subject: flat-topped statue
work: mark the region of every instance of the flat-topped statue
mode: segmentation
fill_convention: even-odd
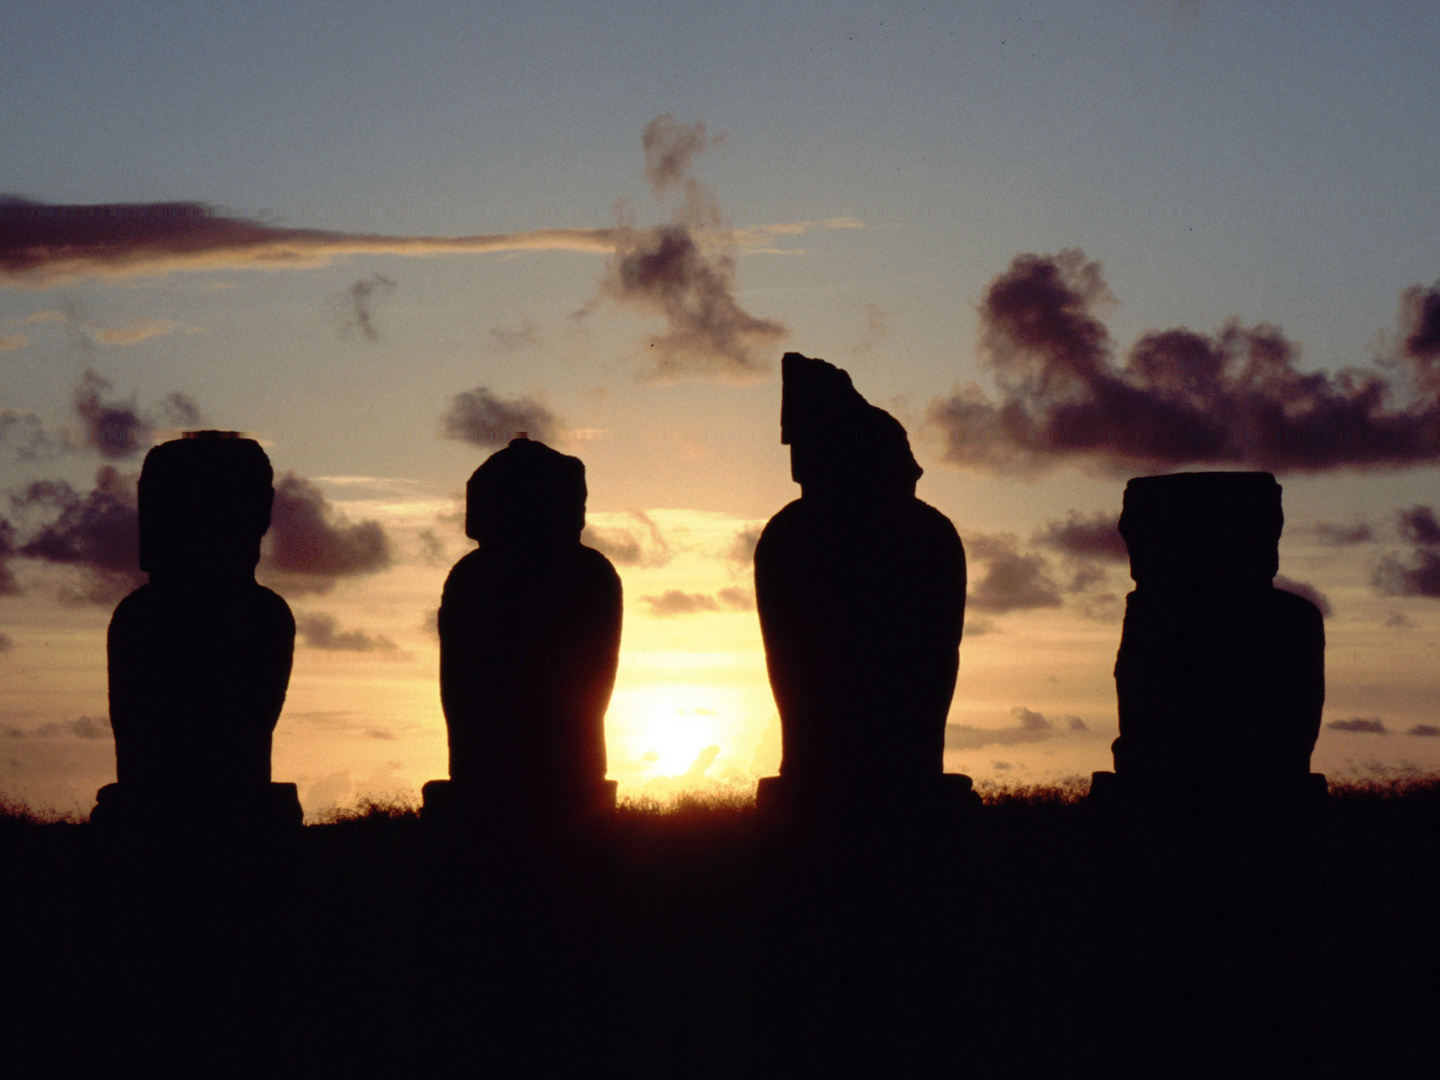
[[[433,781],[425,786],[425,814],[442,817],[452,810],[524,826],[526,819],[555,820],[614,806],[615,784],[607,779],[604,721],[616,675],[622,623],[622,587],[614,568],[603,554],[581,543],[587,493],[583,462],[521,435],[486,460],[473,474],[467,486],[466,534],[480,546],[457,562],[445,583],[439,615],[441,697],[448,730],[450,781]]]
[[[1319,732],[1324,698],[1324,632],[1321,612],[1311,601],[1273,586],[1283,521],[1280,486],[1268,472],[1187,473],[1131,479],[1126,489],[1119,528],[1127,544],[1136,589],[1129,595],[1115,671],[1121,733],[1114,743],[1115,774],[1127,789],[1182,797],[1275,797],[1323,788],[1323,777],[1310,778],[1310,757]]]
[[[274,493],[271,463],[258,443],[229,432],[202,431],[153,447],[145,458],[138,486],[140,565],[150,579],[118,604],[108,630],[109,701],[116,748],[117,783],[101,789],[92,819],[99,822],[187,823],[185,827],[299,825],[300,809],[294,784],[271,784],[271,738],[284,703],[292,661],[296,625],[284,599],[255,581],[261,538],[268,529]]]
[[[823,361],[788,352],[782,362],[781,442],[790,446],[792,476],[802,493],[768,522],[755,551],[755,586],[769,677],[783,727],[780,778],[761,782],[760,803],[907,799],[943,789],[971,795],[968,777],[943,778],[944,728],[956,681],[965,602],[966,572],[963,546],[950,520],[914,495],[920,473],[901,423],[856,392],[847,373]]]

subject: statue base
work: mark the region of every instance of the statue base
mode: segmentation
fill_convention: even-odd
[[[88,818],[93,825],[108,831],[186,832],[194,834],[220,832],[234,835],[273,833],[299,828],[304,821],[296,783],[272,783],[203,790],[135,787],[118,783],[107,784],[96,792],[97,804]]]
[[[422,786],[422,821],[443,826],[454,825],[523,830],[539,825],[577,822],[612,814],[616,806],[618,782],[606,779],[589,789],[559,791],[551,790],[518,797],[511,793],[497,793],[474,784],[439,778]]]
[[[793,820],[805,819],[822,824],[868,824],[944,823],[959,821],[977,812],[982,804],[971,777],[961,774],[940,774],[922,779],[893,783],[878,781],[842,784],[807,782],[784,776],[761,777],[757,789],[756,808],[764,818]]]

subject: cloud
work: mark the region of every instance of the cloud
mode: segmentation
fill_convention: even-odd
[[[0,196],[0,280],[12,284],[45,287],[89,276],[165,275],[175,272],[226,269],[289,269],[320,266],[336,258],[357,255],[428,256],[533,250],[564,250],[606,253],[614,252],[617,229],[546,229],[520,233],[412,237],[290,228],[225,215],[199,202],[90,205],[53,205]]]
[[[977,577],[972,574],[967,594],[967,608],[996,613],[1035,608],[1059,606],[1062,602],[1060,588],[1051,575],[1047,561],[1039,553],[1025,554],[1020,553],[1018,539],[1012,534],[973,534],[966,544],[968,559],[984,564],[984,573]]]
[[[664,114],[651,120],[642,131],[642,146],[645,154],[647,178],[657,196],[678,188],[684,193],[684,204],[677,214],[678,220],[694,224],[718,225],[720,216],[715,196],[690,173],[695,159],[710,148],[723,145],[727,138],[726,134],[707,135],[705,124],[698,121],[688,125],[678,123],[672,114]]]
[[[1390,733],[1380,718],[1354,718],[1332,721],[1325,726],[1329,729],[1348,733],[1363,733],[1384,735]]]
[[[495,396],[487,387],[479,386],[474,389],[455,394],[441,420],[443,437],[464,441],[479,447],[503,447],[522,430],[539,442],[552,443],[559,432],[559,422],[553,413],[536,399],[524,397],[507,400]]]
[[[886,310],[875,302],[865,302],[860,307],[864,320],[864,329],[851,350],[852,354],[859,355],[872,351],[888,336],[889,326],[894,313]]]
[[[119,325],[99,330],[97,335],[104,344],[125,346],[135,344],[153,337],[165,335],[178,329],[180,324],[172,320],[140,318],[133,318]]]
[[[1425,724],[1419,724],[1410,728],[1407,732],[1408,735],[1419,737],[1440,737],[1440,726]]]
[[[161,276],[174,273],[240,269],[287,270],[316,268],[341,258],[362,255],[426,257],[531,251],[565,251],[612,255],[626,230],[622,227],[541,229],[524,232],[451,236],[404,236],[292,228],[226,215],[200,202],[135,204],[53,205],[0,195],[0,284],[44,288],[87,277]],[[796,235],[817,228],[848,228],[862,225],[847,218],[723,230],[707,230],[705,241],[716,246],[757,248],[779,235]]]
[[[14,646],[14,640],[6,633],[0,631],[0,654],[7,653],[13,650]],[[0,592],[3,592],[3,578],[0,578]]]
[[[540,340],[539,327],[532,321],[527,319],[517,328],[505,327],[497,324],[489,329],[488,336],[491,342],[501,351],[510,352],[524,347],[538,344]]]
[[[62,480],[36,481],[9,499],[16,510],[54,513],[54,517],[23,543],[15,546],[13,526],[0,533],[17,556],[76,568],[83,572],[83,583],[77,598],[100,604],[112,604],[147,580],[139,568],[139,539],[136,476],[121,473],[109,465],[97,470],[94,489],[83,496]]]
[[[1043,741],[1056,737],[1062,733],[1056,724],[1039,712],[1018,706],[1011,709],[1011,715],[1015,722],[1013,726],[995,729],[947,723],[944,736],[946,749],[953,750],[975,749],[996,745],[1005,746]],[[1061,717],[1067,732],[1078,734],[1088,733],[1088,727],[1079,716]]]
[[[764,524],[756,523],[742,528],[736,535],[734,540],[724,552],[723,557],[737,572],[747,570],[753,566],[755,552]]]
[[[987,287],[980,306],[980,348],[1001,394],[995,404],[973,383],[932,404],[927,418],[945,436],[945,459],[955,465],[1033,475],[1071,460],[1111,473],[1161,471],[1188,464],[1230,465],[1281,471],[1398,467],[1440,460],[1440,284],[1404,294],[1399,355],[1389,367],[1306,373],[1295,367],[1299,350],[1269,323],[1247,328],[1232,320],[1215,336],[1180,328],[1147,333],[1131,346],[1124,367],[1115,366],[1111,338],[1096,312],[1113,302],[1099,265],[1072,248],[1051,256],[1022,254]]]
[[[388,295],[398,286],[396,281],[378,273],[373,273],[368,277],[359,279],[330,301],[330,305],[340,316],[341,337],[348,337],[350,333],[358,331],[366,340],[375,341],[380,337],[373,320],[373,305]]]
[[[1299,596],[1313,603],[1320,611],[1323,617],[1330,618],[1334,613],[1332,604],[1326,595],[1309,583],[1296,581],[1278,573],[1273,580],[1274,587]]]
[[[659,617],[667,617],[708,612],[754,610],[754,596],[750,591],[731,587],[722,589],[714,595],[703,593],[689,593],[676,589],[671,589],[659,596],[647,595],[641,598],[649,609],[649,614]]]
[[[1403,562],[1392,554],[1381,559],[1372,573],[1371,583],[1379,592],[1388,595],[1440,598],[1440,523],[1431,507],[1417,506],[1397,512],[1399,530],[1403,538],[1413,544],[1409,559]]]
[[[18,462],[32,462],[49,459],[57,455],[63,449],[46,431],[39,415],[31,411],[0,407],[0,447],[4,447]]]
[[[1413,628],[1416,625],[1413,621],[1401,612],[1391,612],[1387,617],[1384,625],[1388,628],[1403,629]]]
[[[30,345],[30,340],[26,334],[6,334],[0,333],[0,352],[13,351]]]
[[[1069,555],[1128,563],[1128,548],[1118,529],[1118,514],[1102,511],[1086,516],[1075,510],[1068,510],[1064,522],[1052,521],[1032,537],[1032,541]]]
[[[353,524],[332,509],[321,491],[312,482],[288,472],[276,481],[271,527],[263,543],[260,570],[277,577],[288,590],[300,592],[327,592],[338,578],[373,573],[386,569],[392,562],[391,542],[380,523],[372,519]]]
[[[701,236],[719,237],[710,231],[721,224],[721,215],[715,194],[691,173],[696,157],[724,141],[725,135],[708,136],[704,123],[682,124],[666,113],[649,122],[642,133],[647,177],[657,198],[676,190],[684,195],[669,224],[648,229],[622,228],[601,284],[601,293],[619,305],[665,318],[666,331],[648,341],[649,378],[666,383],[690,376],[747,382],[767,374],[771,364],[764,356],[789,334],[788,328],[778,321],[757,318],[744,311],[735,299],[735,260],[722,243],[712,252],[704,246]]]
[[[628,515],[635,523],[635,528],[598,527],[587,525],[581,536],[582,543],[599,551],[613,562],[621,565],[648,568],[660,567],[669,563],[673,557],[670,547],[658,525],[643,511],[631,510]]]
[[[1373,539],[1373,529],[1369,524],[1361,522],[1347,525],[1328,523],[1318,523],[1312,526],[1310,530],[1319,542],[1327,546],[1338,547],[1353,545],[1367,542]]]
[[[29,738],[50,739],[71,737],[87,740],[109,739],[114,735],[108,717],[93,717],[82,715],[77,720],[66,722],[50,721],[29,732],[15,727],[7,727],[4,731],[5,736],[12,739],[24,739]]]
[[[193,399],[177,391],[168,395],[153,414],[140,414],[133,398],[126,401],[105,399],[113,388],[111,383],[88,368],[72,392],[72,407],[83,424],[86,444],[108,459],[125,459],[150,448],[154,441],[155,428],[161,424],[182,428],[197,428],[202,422],[201,411]]]
[[[381,651],[395,651],[396,645],[383,635],[370,635],[362,630],[340,631],[338,619],[327,613],[313,612],[296,615],[296,628],[305,645],[313,649],[360,652]]]
[[[646,230],[625,229],[607,268],[600,291],[618,304],[665,318],[666,332],[649,339],[647,355],[653,381],[670,382],[687,377],[713,378],[744,383],[764,376],[772,365],[763,357],[789,335],[788,327],[777,321],[758,318],[744,311],[734,297],[735,261],[731,254],[706,254],[687,225],[669,224]]]

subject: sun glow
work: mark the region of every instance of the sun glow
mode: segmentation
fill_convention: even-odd
[[[734,690],[720,686],[679,683],[661,683],[617,689],[607,716],[607,739],[612,761],[612,773],[633,771],[646,777],[677,777],[691,769],[708,746],[731,749],[741,727],[749,725],[748,709]]]

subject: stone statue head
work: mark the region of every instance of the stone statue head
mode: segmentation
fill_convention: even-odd
[[[252,573],[259,559],[261,539],[269,527],[274,494],[272,466],[260,444],[233,432],[197,431],[153,447],[145,458],[137,490],[140,539],[140,566],[151,578],[232,576]]]
[[[791,446],[792,477],[807,495],[913,496],[916,482],[923,471],[913,457],[904,428],[891,414],[869,403],[855,390],[848,373],[826,362],[791,352],[782,359],[781,443]]]
[[[584,527],[587,492],[584,465],[580,460],[522,436],[487,458],[473,474],[467,485],[466,535],[484,545],[497,544],[577,542]]]
[[[1269,585],[1278,570],[1278,543],[1282,529],[1281,487],[1268,472],[1200,472],[1136,478],[1127,483],[1119,527],[1129,549],[1132,577],[1141,587],[1152,585],[1164,588],[1247,586]]]

